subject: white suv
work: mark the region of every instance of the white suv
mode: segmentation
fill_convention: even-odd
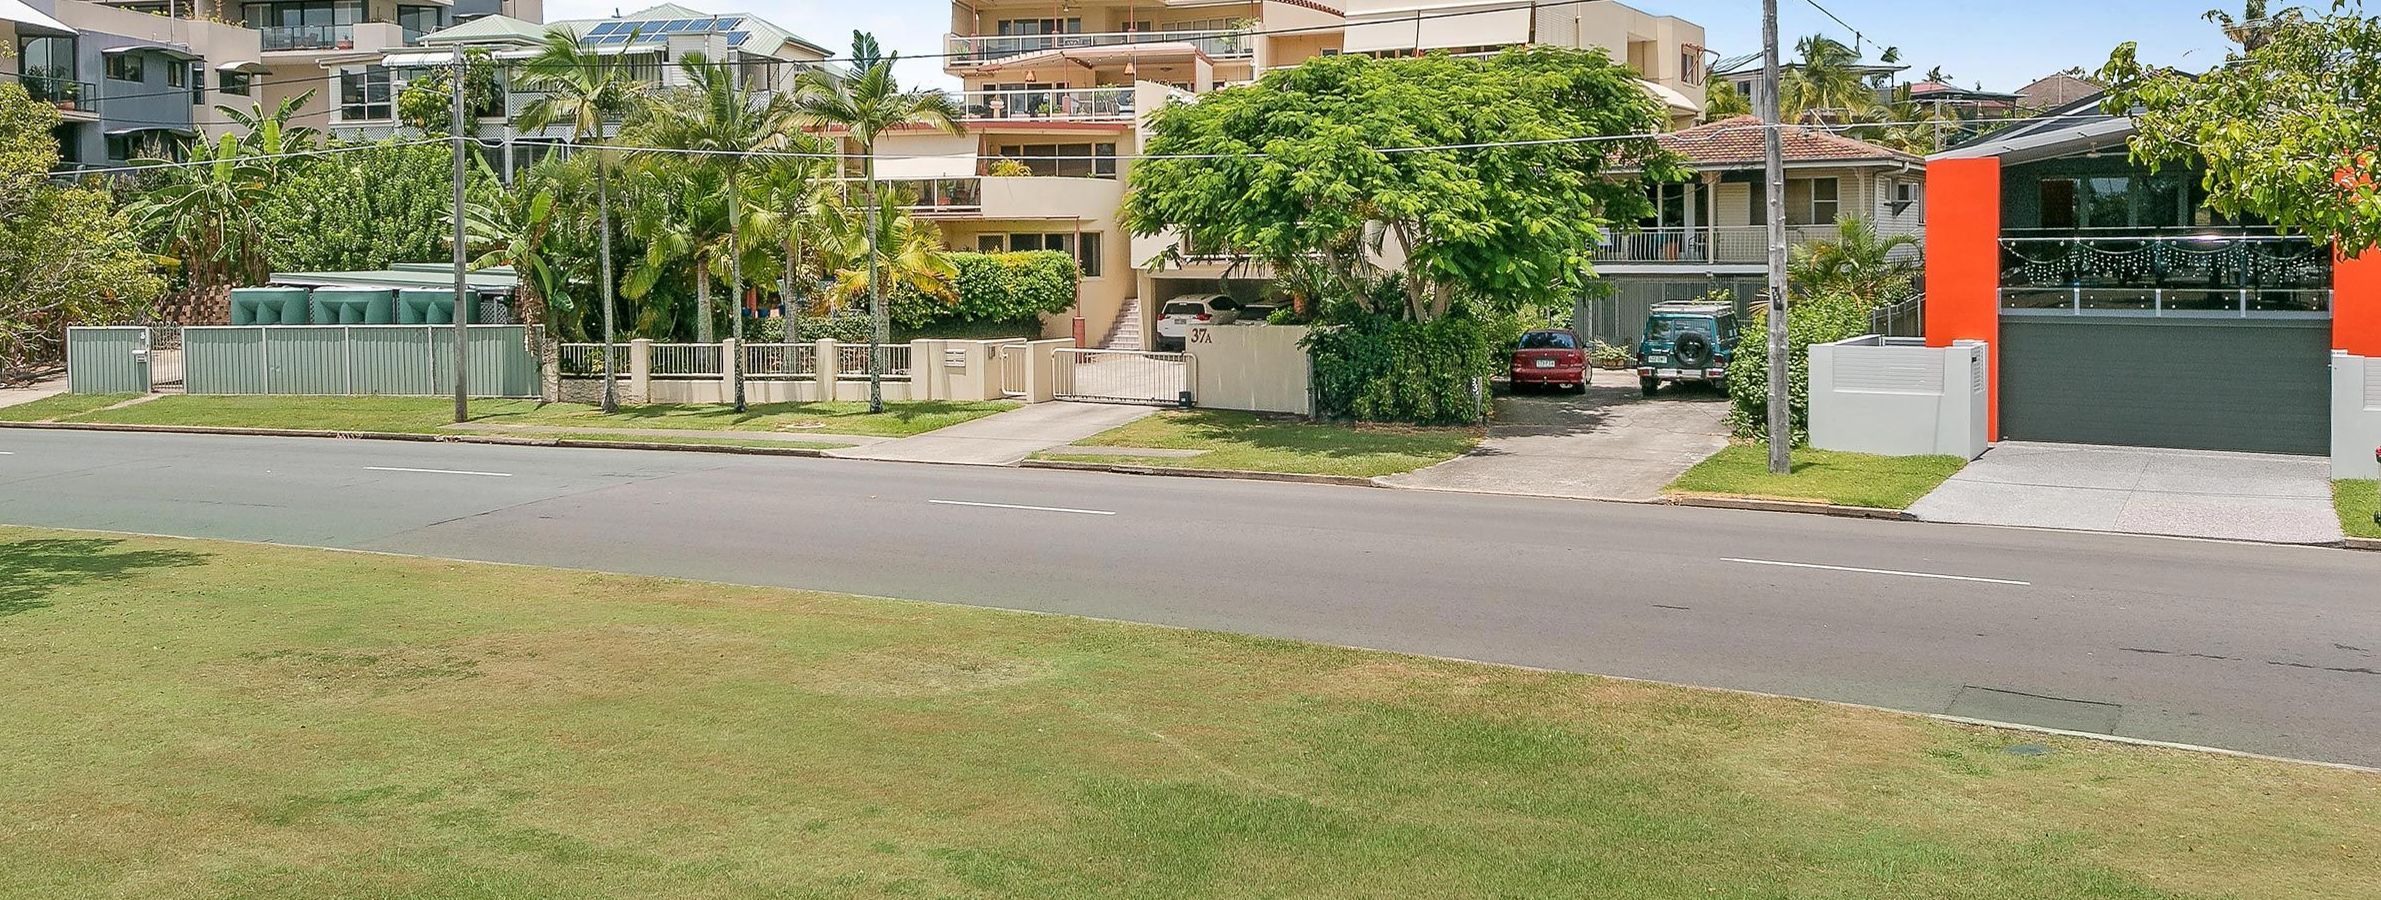
[[[1163,351],[1180,351],[1184,349],[1190,328],[1197,325],[1216,325],[1231,324],[1237,320],[1240,305],[1228,296],[1219,294],[1196,294],[1179,296],[1165,302],[1161,308],[1156,323],[1156,349]]]

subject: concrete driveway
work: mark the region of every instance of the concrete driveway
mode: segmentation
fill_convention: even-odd
[[[2043,527],[2128,533],[2308,544],[2332,543],[2343,539],[2332,499],[2328,461],[2319,457],[2017,442],[2002,442],[1911,508],[1912,515],[1927,521]]]
[[[1652,500],[1679,474],[1728,445],[1725,419],[1730,404],[1716,390],[1703,386],[1666,387],[1654,398],[1644,398],[1632,373],[1599,370],[1584,395],[1531,392],[1501,398],[1489,436],[1472,453],[1426,469],[1379,479],[1384,484],[1405,488],[1594,499]]]

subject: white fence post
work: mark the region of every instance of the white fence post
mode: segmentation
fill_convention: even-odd
[[[649,397],[652,371],[652,340],[643,338],[631,339],[629,346],[629,382],[625,392],[633,402],[642,403]]]
[[[837,381],[840,375],[840,360],[838,344],[834,339],[821,338],[815,344],[813,367],[816,381],[817,400],[821,402],[836,400]]]
[[[723,402],[732,402],[737,364],[737,356],[741,351],[741,346],[734,338],[726,338],[719,343],[720,357],[721,398]]]

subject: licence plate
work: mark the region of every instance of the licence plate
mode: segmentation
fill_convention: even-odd
[[[1666,377],[1679,377],[1692,376],[1699,373],[1688,372],[1677,369],[1660,369],[1658,375]]]
[[[1668,361],[1668,357],[1666,353],[1647,354],[1647,361],[1651,363],[1663,363]]]
[[[1549,359],[1535,359],[1532,364],[1537,368],[1544,369],[1555,368],[1557,364],[1555,360]]]

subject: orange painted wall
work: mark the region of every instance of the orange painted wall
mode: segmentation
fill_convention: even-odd
[[[1992,380],[1989,437],[1998,441],[1999,319],[1998,295],[2001,254],[2001,164],[1997,158],[1937,160],[1927,165],[1926,284],[1925,334],[1928,346],[1946,347],[1959,340],[1982,340],[1990,344]]]
[[[2381,357],[2381,249],[2372,249],[2353,259],[2342,258],[2334,264],[2334,348],[2367,357]]]

